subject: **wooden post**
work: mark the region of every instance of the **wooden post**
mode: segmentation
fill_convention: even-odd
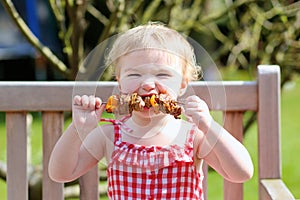
[[[269,66],[260,65],[258,68],[258,93],[259,91],[258,100],[258,142],[259,176],[259,180],[264,179],[281,179],[281,171],[280,136],[280,67],[275,65]],[[260,199],[263,199],[262,193],[263,189],[262,183],[259,183],[259,187]]]

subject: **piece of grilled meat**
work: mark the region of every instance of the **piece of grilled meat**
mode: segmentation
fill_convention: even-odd
[[[176,101],[172,99],[169,95],[165,94],[160,94],[156,95],[154,94],[150,96],[145,96],[141,97],[136,93],[132,93],[134,94],[123,95],[125,94],[119,95],[114,95],[110,96],[107,102],[106,107],[106,111],[109,113],[117,113],[121,115],[132,113],[132,111],[141,111],[145,108],[149,108],[153,107],[155,113],[157,113],[161,112],[173,115],[177,120],[181,114],[181,108]]]

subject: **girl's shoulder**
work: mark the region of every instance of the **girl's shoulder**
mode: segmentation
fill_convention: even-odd
[[[180,118],[179,123],[181,123],[181,125],[186,127],[187,128],[192,129],[194,125],[194,123],[188,121],[183,119],[181,119]]]
[[[181,120],[181,127],[186,130],[186,132],[190,134],[190,135],[193,139],[193,144],[195,145],[193,145],[195,149],[199,148],[200,145],[204,134],[203,133],[193,122],[190,122],[186,120]]]
[[[106,136],[104,137],[108,139],[112,139],[114,138],[114,134],[113,134],[115,129],[115,125],[113,124],[106,123],[108,124],[103,124],[97,127],[100,129],[100,130],[103,136]]]
[[[193,140],[195,133],[194,128],[195,130],[194,124],[182,119],[176,119],[176,121],[172,124],[169,125],[168,130],[169,131],[172,133],[171,136],[173,135],[175,136],[175,140],[174,140],[176,144],[180,144],[180,146],[181,146],[185,145],[187,141],[191,139]]]
[[[192,133],[196,133],[198,132],[197,127],[193,122],[190,122],[186,120],[182,119],[179,119],[181,120],[177,120],[179,121],[177,122],[180,127],[181,130],[187,133],[194,132]]]

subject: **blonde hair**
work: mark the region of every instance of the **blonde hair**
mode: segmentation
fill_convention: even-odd
[[[183,36],[176,31],[165,26],[159,23],[150,22],[148,24],[135,27],[119,35],[113,45],[111,49],[106,57],[106,66],[112,65],[115,69],[119,58],[131,52],[139,50],[146,50],[150,49],[155,50],[155,49],[162,50],[180,57],[184,60],[183,73],[184,78],[187,82],[199,79],[202,74],[201,68],[196,62],[194,51],[193,47],[189,43]]]

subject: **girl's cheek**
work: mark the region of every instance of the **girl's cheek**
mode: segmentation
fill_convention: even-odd
[[[131,93],[135,92],[138,88],[138,82],[136,81],[127,81],[125,82],[120,82],[120,89],[122,93]]]

